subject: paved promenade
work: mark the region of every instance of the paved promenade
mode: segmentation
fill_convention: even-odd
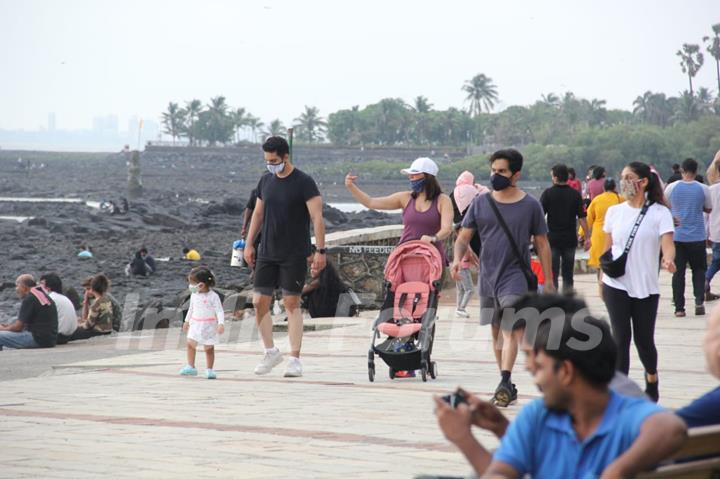
[[[425,383],[418,378],[389,380],[386,367],[378,357],[376,383],[368,383],[366,361],[373,315],[305,322],[318,328],[305,334],[303,362],[306,375],[295,379],[282,378],[283,365],[265,377],[252,374],[261,350],[251,317],[231,327],[233,340],[218,347],[216,365],[218,381],[177,376],[184,362],[184,345],[176,330],[87,341],[43,351],[2,351],[0,360],[0,477],[124,477],[133,478],[184,477],[297,477],[320,478],[357,477],[412,477],[418,474],[464,475],[470,471],[463,458],[443,439],[433,415],[432,395],[448,393],[458,384],[489,398],[499,379],[490,345],[490,329],[478,327],[478,300],[473,301],[471,319],[454,319],[454,290],[444,292],[434,351],[439,371],[439,379]],[[706,371],[701,346],[705,318],[674,319],[670,302],[670,275],[661,273],[663,289],[656,337],[659,351],[661,404],[677,408],[717,384]],[[510,417],[538,394],[520,356],[513,377],[519,388],[519,404],[506,409]],[[589,300],[593,313],[605,315],[593,275],[579,275],[575,286]],[[641,366],[633,350],[631,376],[642,382]],[[480,432],[487,447],[496,447],[496,441]],[[278,346],[287,351],[286,337],[278,333]],[[204,372],[204,356],[198,355],[200,373]]]

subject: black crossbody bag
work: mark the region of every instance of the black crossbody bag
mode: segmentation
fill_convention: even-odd
[[[628,254],[640,225],[646,214],[650,204],[646,202],[636,220],[623,252],[617,259],[613,259],[612,254],[612,246],[599,258],[602,271],[611,278],[617,278],[624,275]]]
[[[525,258],[521,255],[518,247],[498,209],[496,204],[490,193],[488,193],[488,199],[499,223],[507,237],[514,253],[520,265],[527,282],[528,290],[531,293],[537,293],[538,285],[538,280],[536,275],[532,271],[532,270],[525,260]]]

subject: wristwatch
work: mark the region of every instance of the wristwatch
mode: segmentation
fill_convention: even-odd
[[[318,248],[316,251],[317,253],[325,255],[327,250],[326,248]]]

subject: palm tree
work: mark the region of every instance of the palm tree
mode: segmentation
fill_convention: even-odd
[[[716,67],[718,86],[718,93],[720,96],[720,23],[711,26],[714,34],[712,38],[707,36],[703,37],[703,41],[710,41],[706,46],[707,50],[716,61]]]
[[[699,115],[698,103],[694,95],[693,95],[687,90],[682,93],[677,104],[675,114],[673,117],[673,121],[679,121],[688,122],[696,120]]]
[[[195,139],[196,135],[195,126],[197,119],[198,121],[199,116],[202,111],[202,103],[198,99],[194,99],[189,102],[187,102],[185,110],[184,109],[186,119],[188,123],[185,129],[191,146],[195,144]]]
[[[698,110],[700,114],[711,113],[713,110],[713,99],[711,91],[707,87],[702,87],[698,89],[696,97],[698,106]]]
[[[469,102],[468,112],[473,117],[478,116],[482,111],[484,107],[487,112],[491,111],[498,99],[497,88],[492,82],[492,79],[483,74],[478,74],[464,84],[462,90],[467,93],[466,102]]]
[[[180,136],[185,119],[185,112],[181,109],[177,103],[170,102],[168,105],[167,112],[162,113],[162,121],[165,128],[164,132],[171,135],[174,146],[176,138]]]
[[[251,130],[253,137],[253,142],[257,142],[257,131],[262,128],[264,124],[259,118],[252,115],[248,115],[246,120],[246,124]]]
[[[641,118],[642,122],[647,122],[649,118],[650,103],[653,95],[652,91],[646,91],[643,95],[636,98],[633,103],[633,114]]]
[[[427,98],[421,95],[416,97],[413,101],[413,108],[415,112],[420,113],[427,113],[431,111],[433,105],[429,102]]]
[[[560,104],[560,100],[558,96],[554,93],[550,93],[546,95],[541,95],[542,103],[552,108],[559,108]]]
[[[265,138],[272,136],[283,136],[287,135],[287,130],[283,124],[279,119],[274,119],[268,124],[266,129],[263,133]]]
[[[240,143],[240,130],[246,126],[249,115],[246,114],[245,108],[238,108],[232,112],[232,117],[235,129],[236,142]]]
[[[322,140],[326,132],[327,126],[327,122],[319,115],[319,111],[317,107],[311,107],[305,106],[305,110],[299,117],[295,119],[295,126],[298,130],[298,138],[309,143],[314,143]]]
[[[696,44],[683,44],[682,49],[677,51],[675,54],[681,58],[681,66],[682,72],[687,74],[689,79],[689,92],[691,96],[694,95],[692,80],[696,75],[703,64],[704,58],[699,46]]]
[[[607,115],[606,100],[592,99],[589,105],[590,125],[600,125],[605,122]]]

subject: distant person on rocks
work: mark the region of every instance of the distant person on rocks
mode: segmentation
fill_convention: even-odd
[[[109,296],[110,280],[103,274],[93,276],[86,288],[85,292],[81,319],[76,330],[68,340],[71,341],[91,338],[97,336],[112,334],[116,313],[112,300]]]
[[[155,272],[155,260],[148,253],[147,249],[143,247],[143,248],[136,252],[135,256],[131,262],[126,266],[126,272],[128,275],[143,276],[148,276]]]
[[[447,257],[443,241],[452,235],[453,217],[453,208],[450,198],[443,193],[437,179],[438,167],[436,163],[429,158],[418,158],[406,169],[401,170],[401,173],[408,176],[410,190],[397,192],[385,197],[371,197],[365,193],[355,184],[359,176],[348,174],[345,179],[345,185],[357,201],[367,208],[377,210],[402,210],[403,232],[398,244],[413,240],[418,240],[434,245],[439,251],[445,265],[447,265]]]
[[[69,338],[77,329],[78,319],[77,313],[72,302],[69,298],[62,294],[63,290],[62,282],[59,276],[54,273],[48,273],[40,276],[40,285],[48,292],[56,307],[58,319],[58,329],[57,344],[63,344],[67,342]]]
[[[92,249],[90,246],[82,246],[80,251],[77,256],[82,259],[88,259],[93,258],[93,254]]]
[[[270,136],[262,146],[266,168],[269,173],[262,176],[257,187],[257,199],[247,236],[244,257],[247,264],[254,269],[254,303],[256,314],[256,320],[265,349],[264,357],[254,370],[255,374],[262,375],[270,373],[273,368],[282,362],[282,355],[273,340],[272,323],[270,307],[275,289],[280,288],[288,317],[288,332],[290,347],[290,356],[284,373],[284,377],[301,377],[303,372],[300,357],[303,333],[303,321],[300,300],[307,272],[307,257],[311,255],[310,223],[312,222],[317,249],[313,257],[312,268],[320,272],[326,267],[325,228],[323,216],[323,201],[315,181],[308,175],[295,167],[291,162],[288,142],[280,136]],[[258,251],[254,246],[256,236],[262,230],[262,236]]]
[[[680,171],[680,166],[677,162],[672,165],[672,172],[671,176],[669,176],[666,182],[667,186],[668,185],[676,181],[678,181],[682,179],[682,175]]]
[[[16,294],[22,300],[17,320],[10,324],[0,324],[0,351],[4,348],[16,349],[37,348],[47,348],[54,347],[57,341],[58,321],[57,309],[52,299],[46,291],[37,285],[32,275],[22,274],[16,280]]]
[[[150,274],[156,272],[157,268],[157,266],[155,260],[149,253],[147,248],[146,247],[142,247],[139,251],[144,261],[147,265],[150,270]]]
[[[214,371],[215,353],[215,347],[219,342],[219,336],[224,333],[224,312],[222,301],[217,293],[211,289],[217,284],[214,274],[206,267],[201,266],[192,269],[187,277],[191,294],[188,313],[183,324],[183,331],[187,333],[187,365],[180,371],[180,375],[189,376],[197,376],[197,370],[195,365],[196,351],[198,347],[204,348],[206,356],[206,379],[216,379],[218,374]]]
[[[192,261],[199,261],[202,259],[201,256],[198,251],[186,247],[182,250],[184,257],[185,260]]]

